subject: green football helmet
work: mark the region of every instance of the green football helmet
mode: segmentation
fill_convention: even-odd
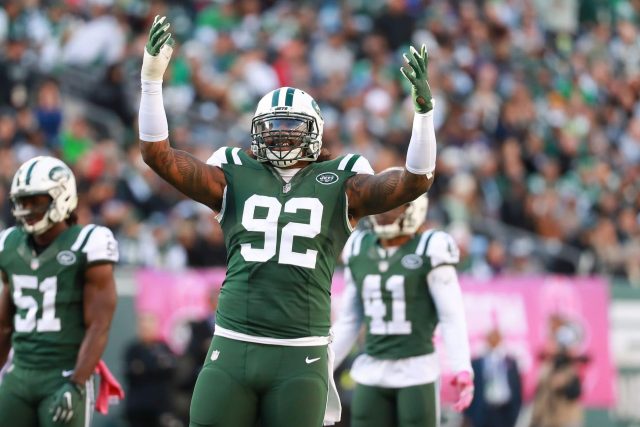
[[[259,162],[268,162],[277,167],[286,167],[294,165],[299,161],[316,161],[321,151],[323,126],[324,122],[318,105],[312,97],[302,90],[289,87],[282,87],[268,93],[259,101],[252,123],[251,130],[252,138],[251,149]]]

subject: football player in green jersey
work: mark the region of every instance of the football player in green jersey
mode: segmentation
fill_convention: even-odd
[[[93,411],[93,374],[107,343],[109,328],[116,304],[113,264],[118,260],[117,243],[109,229],[91,224],[84,226],[77,225],[74,211],[77,205],[76,183],[73,173],[65,163],[53,157],[39,156],[25,162],[14,175],[10,191],[14,215],[19,225],[0,232],[0,269],[3,285],[0,295],[0,367],[7,362],[9,351],[13,348],[13,355],[0,385],[0,426],[14,427],[89,426]]]
[[[403,73],[412,84],[416,112],[404,170],[375,175],[366,159],[352,154],[332,159],[322,152],[323,117],[315,100],[302,90],[288,87],[273,90],[259,101],[251,126],[251,151],[222,146],[206,163],[171,147],[162,97],[162,79],[171,57],[173,41],[165,17],[155,17],[145,49],[141,75],[142,90],[139,112],[140,147],[145,162],[164,179],[184,194],[216,211],[224,233],[228,255],[226,276],[219,299],[214,337],[195,386],[190,413],[190,426],[252,427],[258,419],[264,427],[289,426],[312,427],[339,420],[340,406],[331,374],[332,356],[328,348],[330,323],[330,286],[335,264],[353,226],[363,216],[383,212],[413,200],[431,186],[435,164],[435,134],[433,124],[433,99],[426,79],[427,57],[424,46],[419,52],[411,48]]]
[[[449,362],[455,374],[453,384],[458,394],[455,409],[460,411],[469,405],[473,396],[472,370],[462,300],[455,267],[459,257],[458,249],[452,238],[442,231],[430,230],[423,233],[417,232],[425,219],[428,204],[426,194],[413,201],[383,214],[371,217],[373,230],[355,232],[345,246],[343,257],[345,268],[345,287],[340,314],[332,328],[335,336],[331,346],[335,353],[335,368],[344,360],[357,338],[362,325],[365,329],[364,353],[356,357],[351,370],[351,376],[357,383],[352,400],[351,423],[352,427],[434,427],[439,425],[438,379],[439,375],[438,359],[434,349],[433,336],[436,325],[440,324]]]

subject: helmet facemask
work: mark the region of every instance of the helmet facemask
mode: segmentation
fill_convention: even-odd
[[[316,161],[321,151],[323,123],[319,108],[311,96],[300,90],[292,88],[280,88],[265,95],[259,103],[251,128],[252,140],[251,149],[259,162],[268,162],[277,167],[289,167],[300,161]]]
[[[315,161],[320,153],[317,126],[314,119],[303,114],[291,113],[280,114],[276,113],[255,117],[252,123],[252,135],[254,143],[252,147],[258,160],[271,162],[274,166],[283,167],[291,166],[301,160]]]
[[[28,233],[38,235],[43,233],[52,227],[55,223],[50,220],[49,212],[52,208],[53,200],[46,192],[41,194],[23,195],[19,195],[11,198],[13,203],[12,213],[16,219]],[[47,201],[42,197],[37,200],[38,196],[45,196]]]

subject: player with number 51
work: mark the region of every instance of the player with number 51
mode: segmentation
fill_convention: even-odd
[[[6,363],[11,347],[14,353],[0,385],[0,426],[23,427],[51,427],[56,426],[79,427],[90,425],[95,402],[93,376],[106,345],[111,321],[116,307],[116,295],[113,266],[118,260],[117,242],[109,228],[92,224],[78,225],[75,211],[78,201],[74,174],[63,161],[49,156],[38,156],[27,161],[18,168],[11,185],[10,196],[17,225],[0,232],[0,269],[3,285],[0,295],[0,367]]]
[[[433,183],[436,147],[433,119],[433,101],[427,81],[427,56],[424,46],[419,53],[411,47],[403,73],[413,86],[412,96],[416,110],[405,167],[376,175],[366,159],[356,154],[332,158],[322,146],[324,118],[313,96],[298,88],[282,87],[267,93],[258,101],[247,142],[251,150],[223,146],[225,141],[211,141],[214,152],[206,163],[170,145],[168,125],[162,98],[162,80],[174,47],[169,24],[164,17],[157,17],[150,30],[141,72],[142,90],[139,112],[140,147],[145,162],[159,175],[187,196],[215,210],[223,230],[228,254],[227,272],[219,300],[214,338],[194,390],[190,413],[190,426],[253,427],[258,419],[264,427],[295,426],[319,426],[340,419],[340,406],[332,381],[329,345],[331,281],[336,261],[355,224],[364,216],[380,213],[412,201],[425,193]]]

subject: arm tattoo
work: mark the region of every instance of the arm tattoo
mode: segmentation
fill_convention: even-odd
[[[416,175],[405,171],[392,170],[378,175],[354,175],[347,182],[346,188],[349,199],[349,211],[355,220],[365,216],[387,211],[415,199],[427,191],[433,182],[433,176]]]
[[[144,160],[156,173],[173,186],[187,196],[216,210],[220,210],[223,190],[225,185],[223,172],[218,168],[206,164],[184,151],[171,148],[169,142],[165,140],[160,142],[141,142],[141,150]]]

